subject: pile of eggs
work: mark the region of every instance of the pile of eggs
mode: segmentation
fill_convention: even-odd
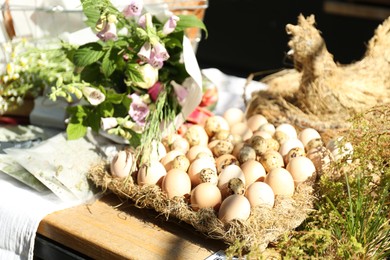
[[[264,116],[258,114],[246,119],[244,114],[239,108],[229,108],[222,116],[216,115],[210,116],[205,122],[204,126],[196,125],[191,125],[181,134],[174,134],[164,138],[156,145],[152,155],[149,166],[142,166],[135,172],[137,185],[157,185],[171,198],[178,196],[184,197],[194,211],[204,208],[213,208],[221,221],[228,222],[233,219],[246,220],[250,215],[252,208],[261,205],[272,208],[275,202],[275,196],[284,196],[291,197],[298,185],[314,175],[322,167],[333,159],[332,153],[324,144],[319,133],[315,129],[307,128],[299,132],[290,124],[284,123],[276,126],[268,122]],[[115,177],[124,178],[129,175],[134,159],[133,153],[127,151],[120,151],[111,162],[111,174]]]

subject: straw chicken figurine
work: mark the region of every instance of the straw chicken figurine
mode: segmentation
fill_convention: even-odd
[[[254,93],[247,109],[247,117],[257,113],[265,114],[276,121],[288,121],[306,127],[314,127],[320,130],[326,128],[341,128],[347,126],[347,119],[354,113],[363,111],[377,105],[390,104],[390,17],[377,28],[374,35],[369,42],[364,57],[359,61],[345,65],[334,62],[333,55],[328,52],[325,42],[320,33],[315,27],[315,19],[313,15],[306,18],[300,14],[297,25],[288,24],[285,29],[291,37],[288,43],[294,64],[295,69],[283,71],[267,77],[261,80],[269,86],[267,90]]]

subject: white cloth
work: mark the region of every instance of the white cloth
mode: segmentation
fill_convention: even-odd
[[[40,222],[45,216],[53,212],[73,206],[71,202],[63,202],[51,192],[44,193],[40,193],[32,189],[11,177],[5,174],[0,172],[0,260],[25,259],[33,259],[33,253],[36,234],[37,229]]]

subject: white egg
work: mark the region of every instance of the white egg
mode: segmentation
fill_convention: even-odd
[[[229,108],[224,112],[223,116],[226,120],[230,126],[240,122],[243,122],[245,117],[245,114],[241,109],[237,108]]]
[[[249,200],[243,195],[233,194],[235,195],[231,195],[222,201],[220,208],[219,207],[218,217],[222,222],[226,223],[235,219],[238,220],[244,221],[248,219],[250,215],[251,210],[251,206]]]
[[[110,171],[113,177],[122,178],[123,178],[127,177],[130,173],[132,169],[134,161],[134,155],[132,151],[128,150],[121,150],[114,156],[111,162],[110,167]]]
[[[271,187],[267,184],[263,182],[255,182],[250,185],[246,191],[245,195],[248,199],[251,205],[251,207],[255,207],[260,205],[262,206],[273,207],[275,202],[275,196],[273,191]]]
[[[321,139],[321,136],[318,131],[313,128],[305,128],[299,133],[298,138],[303,144],[305,147],[311,140],[319,138]]]
[[[157,161],[152,161],[151,160],[150,165],[145,165],[140,167],[140,168],[137,175],[137,184],[141,186],[144,185],[150,185],[154,184],[160,186],[161,186],[162,181],[167,172],[163,164]]]
[[[290,138],[280,145],[279,152],[282,156],[285,162],[286,162],[286,156],[290,151],[291,149],[299,147],[300,148],[304,150],[304,146],[302,142],[299,139],[295,138]]]
[[[278,131],[285,133],[285,134],[291,138],[297,138],[297,132],[294,126],[290,124],[286,123],[281,123],[283,124],[278,125],[275,130]]]
[[[261,126],[269,122],[268,121],[265,116],[258,114],[256,114],[251,116],[247,119],[247,124],[248,126],[251,130],[253,132],[259,129],[260,127]]]
[[[291,196],[293,195],[295,190],[294,181],[292,176],[289,171],[283,168],[275,168],[268,173],[265,179],[265,183],[267,183],[272,189],[276,197],[277,196]]]
[[[313,176],[315,174],[316,170],[314,163],[308,158],[303,156],[299,157],[291,158],[289,162],[285,168],[289,171],[293,178],[295,186],[305,181],[309,178]]]

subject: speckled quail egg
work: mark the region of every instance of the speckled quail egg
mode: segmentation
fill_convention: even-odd
[[[215,141],[211,141],[208,146],[209,148],[212,152],[215,157],[218,157],[224,154],[231,154],[234,148],[234,146],[231,142],[223,140],[213,140]]]
[[[244,145],[239,151],[237,157],[237,158],[241,165],[242,164],[249,160],[256,160],[257,155],[255,149],[248,145]]]
[[[205,130],[202,126],[198,125],[191,125],[186,131],[184,134],[184,138],[187,140],[190,145],[190,147],[197,145],[200,145],[207,146],[209,139],[209,137]]]
[[[292,158],[294,158],[304,156],[306,155],[305,151],[306,150],[301,147],[294,147],[296,148],[292,148],[287,154],[284,159],[285,161],[286,166]]]
[[[210,138],[212,137],[218,132],[222,130],[228,130],[229,132],[230,128],[229,124],[226,120],[226,119],[221,116],[215,115],[208,117],[205,122],[204,128],[206,132]]]
[[[232,164],[239,165],[238,159],[233,155],[231,154],[224,154],[215,159],[216,166],[217,168],[217,172],[218,174],[227,166]]]
[[[173,169],[179,169],[183,171],[187,172],[188,168],[189,168],[190,162],[188,158],[183,154],[177,156],[172,160],[171,167]]]
[[[272,169],[285,167],[284,166],[284,162],[283,158],[279,152],[271,150],[267,150],[260,158],[260,161],[268,174]]]

